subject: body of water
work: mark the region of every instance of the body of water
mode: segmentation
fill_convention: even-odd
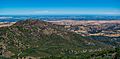
[[[16,22],[22,20],[31,19],[35,19],[47,21],[53,20],[51,21],[56,20],[120,20],[120,16],[118,15],[0,15],[0,22]]]

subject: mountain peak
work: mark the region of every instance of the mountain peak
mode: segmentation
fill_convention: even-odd
[[[23,21],[20,21],[13,25],[9,27],[5,28],[0,28],[0,34],[1,42],[3,42],[3,44],[6,49],[2,49],[1,51],[5,50],[4,51],[3,53],[2,51],[2,54],[3,56],[7,54],[7,52],[9,52],[13,55],[9,55],[10,57],[18,55],[16,56],[18,57],[22,57],[26,56],[25,57],[29,56],[40,57],[47,57],[53,55],[53,56],[58,55],[56,56],[61,55],[69,55],[73,54],[75,55],[81,53],[84,49],[88,50],[87,49],[97,50],[103,48],[104,51],[105,48],[109,48],[110,46],[97,41],[88,39],[87,37],[83,37],[78,34],[72,32],[66,31],[65,30],[62,26],[58,25],[54,25],[48,22],[46,22],[38,20],[27,20]]]

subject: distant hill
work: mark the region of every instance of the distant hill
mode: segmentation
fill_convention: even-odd
[[[93,58],[102,58],[100,54],[99,56],[99,51],[105,51],[103,54],[107,53],[109,52],[105,52],[108,50],[112,51],[113,54],[114,52],[114,50],[112,50],[112,47],[111,45],[108,45],[104,43],[97,40],[93,40],[88,37],[86,37],[80,36],[80,35],[73,32],[70,32],[65,29],[64,28],[62,25],[56,25],[51,23],[38,20],[26,20],[24,21],[20,21],[9,27],[4,27],[0,28],[0,55],[3,57],[0,57],[1,58],[5,57],[6,58],[10,58],[14,59],[19,58],[25,58],[30,59],[28,58],[35,59],[45,58],[52,59],[65,59],[72,58],[79,59],[88,58],[86,59]],[[96,54],[97,51],[98,54]],[[95,56],[94,54],[95,53]]]

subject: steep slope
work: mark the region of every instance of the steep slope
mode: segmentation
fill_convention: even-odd
[[[12,58],[18,58],[22,57],[29,58],[42,58],[52,56],[73,56],[82,53],[91,52],[100,51],[111,47],[110,45],[106,45],[103,43],[98,41],[92,40],[88,39],[90,38],[79,36],[81,35],[72,32],[66,31],[63,26],[55,25],[48,22],[46,22],[38,20],[28,20],[24,21],[20,21],[13,25],[9,27],[0,28],[0,54],[5,57]]]

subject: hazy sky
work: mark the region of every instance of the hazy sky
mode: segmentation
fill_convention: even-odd
[[[10,15],[10,14],[14,15],[18,14],[16,15],[29,15],[34,14],[32,15],[37,14],[46,14],[44,15],[49,14],[116,14],[114,15],[120,14],[120,0],[0,0],[0,15],[8,15],[6,14]]]

